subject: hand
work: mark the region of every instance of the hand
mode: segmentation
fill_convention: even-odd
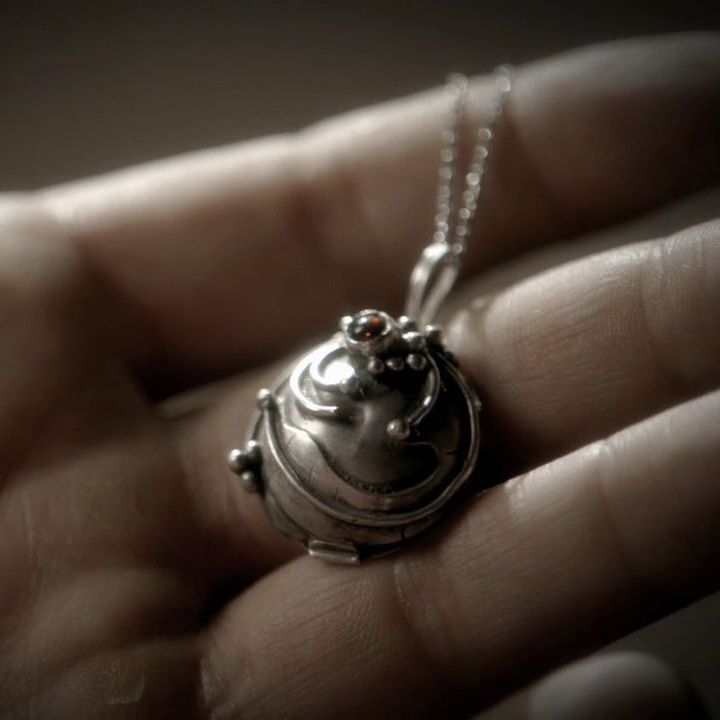
[[[453,348],[485,399],[483,426],[502,484],[478,497],[438,530],[398,555],[357,568],[338,568],[304,556],[270,526],[257,499],[244,494],[225,466],[225,454],[243,435],[257,389],[274,376],[283,355],[329,331],[340,314],[369,305],[398,309],[409,270],[431,227],[438,137],[448,105],[438,91],[319,125],[303,133],[216,150],[27,195],[7,196],[0,207],[0,438],[0,718],[238,718],[463,717],[555,666],[718,588],[720,539],[720,223],[715,222],[575,261],[486,294],[461,310],[448,329]],[[719,180],[720,45],[716,36],[634,41],[577,52],[520,69],[498,139],[467,267],[478,276],[504,260],[632,215]],[[490,97],[486,80],[477,81],[471,112],[476,125]]]

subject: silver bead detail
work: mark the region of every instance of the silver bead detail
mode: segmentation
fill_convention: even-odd
[[[388,368],[394,371],[399,371],[403,370],[405,366],[405,362],[403,358],[399,357],[391,357],[385,362]]]
[[[415,331],[417,328],[417,323],[413,320],[407,316],[401,316],[398,320],[398,325],[401,331],[405,333]]]
[[[247,470],[251,463],[247,453],[238,449],[232,449],[228,455],[228,464],[233,473],[240,474]]]
[[[425,368],[427,364],[427,360],[425,356],[421,354],[415,353],[411,353],[406,357],[407,364],[410,368],[417,371],[421,371]]]
[[[403,418],[398,418],[389,422],[387,426],[387,433],[390,438],[400,441],[407,439],[410,433],[410,427],[408,422]]]
[[[245,450],[235,449],[231,450],[228,455],[228,465],[233,472],[241,476],[248,472],[253,473],[260,465],[262,461],[261,445],[256,440],[251,440],[247,445]]]
[[[367,363],[367,369],[369,373],[375,376],[379,375],[383,373],[385,369],[385,363],[380,358],[376,357],[370,357]]]
[[[251,494],[257,493],[259,489],[258,481],[254,472],[247,470],[239,475],[240,484],[243,490]]]
[[[262,456],[261,447],[260,443],[254,440],[250,440],[247,444],[245,452],[249,462],[251,465],[256,466],[260,465],[262,460]]]
[[[354,318],[350,315],[345,315],[340,319],[339,323],[339,327],[340,331],[344,333],[352,322]]]
[[[403,337],[407,344],[409,349],[414,352],[424,350],[426,346],[426,339],[422,333],[416,332],[409,332],[403,336]]]
[[[276,399],[273,393],[268,388],[263,388],[258,392],[257,397],[257,406],[259,410],[263,410],[268,409],[275,406],[276,402]]]

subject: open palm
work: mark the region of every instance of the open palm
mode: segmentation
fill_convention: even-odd
[[[0,210],[0,717],[94,718],[233,717],[251,718],[462,717],[554,666],[717,588],[720,545],[720,223],[710,223],[667,238],[621,247],[543,272],[465,305],[449,326],[449,341],[483,396],[487,466],[503,483],[477,498],[440,529],[398,555],[357,568],[334,567],[304,556],[270,526],[257,499],[244,494],[225,466],[225,453],[242,439],[257,389],[271,378],[283,356],[331,330],[338,315],[371,305],[397,310],[410,266],[431,229],[438,136],[448,104],[434,92],[325,123],[302,133],[213,151],[37,193],[4,197]],[[474,275],[526,251],[636,213],[717,181],[720,171],[720,44],[715,37],[691,37],[628,43],[586,50],[520,69],[498,140],[468,264]],[[471,122],[478,124],[491,97],[490,84],[481,78],[472,91]]]

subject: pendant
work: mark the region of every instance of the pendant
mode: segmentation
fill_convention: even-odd
[[[350,563],[390,552],[436,523],[467,486],[477,460],[479,445],[479,400],[443,343],[439,327],[425,321],[435,313],[456,278],[459,265],[458,253],[447,243],[434,243],[426,248],[412,274],[406,315],[396,319],[379,310],[367,309],[342,318],[336,335],[308,353],[271,389],[262,389],[258,395],[258,413],[252,425],[245,448],[231,451],[228,462],[246,490],[260,495],[269,516],[280,531],[305,545],[310,554],[332,561]]]
[[[404,316],[397,318],[371,308],[341,319],[336,335],[301,358],[271,389],[262,389],[258,396],[258,411],[244,448],[231,451],[228,462],[245,489],[260,495],[268,515],[280,531],[305,545],[310,554],[330,561],[354,563],[395,550],[436,523],[470,488],[478,459],[480,436],[478,419],[480,401],[443,343],[440,329],[433,320],[456,281],[477,207],[495,127],[511,89],[510,69],[502,65],[495,71],[495,94],[487,126],[479,128],[456,219],[451,218],[458,203],[455,179],[459,154],[460,127],[468,89],[467,77],[452,74],[448,84],[452,99],[452,128],[443,134],[434,235],[412,271]]]

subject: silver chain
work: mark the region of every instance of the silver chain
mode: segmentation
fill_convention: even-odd
[[[448,79],[448,88],[453,94],[450,127],[443,131],[440,161],[434,241],[453,245],[456,252],[464,252],[471,232],[484,177],[486,165],[491,149],[497,123],[503,111],[505,102],[511,91],[511,74],[508,66],[500,66],[495,70],[494,79],[495,93],[487,124],[478,128],[470,167],[465,177],[465,187],[461,195],[462,205],[457,212],[452,226],[452,218],[456,203],[457,184],[456,180],[462,121],[467,103],[468,78],[461,74],[453,74]]]
[[[405,314],[419,323],[424,324],[432,321],[459,274],[461,256],[465,253],[474,222],[487,164],[497,125],[512,87],[510,67],[502,65],[495,70],[494,79],[495,92],[487,123],[478,129],[469,169],[465,176],[464,188],[460,196],[460,208],[455,212],[457,204],[457,168],[459,160],[462,124],[467,103],[468,79],[465,75],[453,74],[448,78],[448,87],[452,94],[451,121],[449,127],[442,132],[434,234],[431,244],[426,247],[412,272]]]

